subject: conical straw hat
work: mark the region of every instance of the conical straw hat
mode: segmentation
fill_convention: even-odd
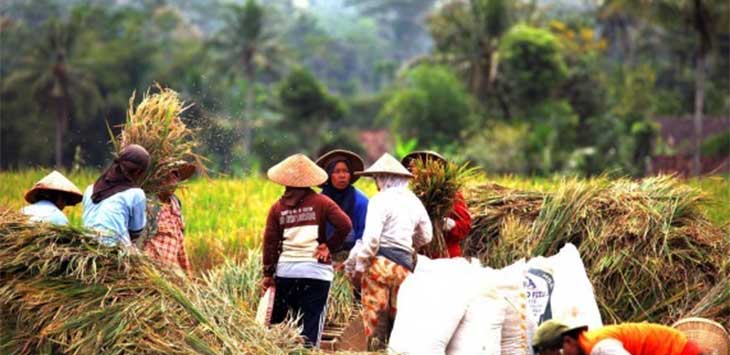
[[[688,339],[692,340],[697,343],[704,352],[709,355],[730,355],[730,337],[724,327],[718,323],[708,319],[702,318],[685,318],[676,322],[673,327],[681,331],[686,335]]]
[[[421,160],[425,161],[426,159],[435,160],[439,161],[446,164],[447,161],[443,156],[438,153],[434,151],[426,150],[422,150],[420,151],[414,151],[408,154],[401,159],[401,163],[408,169],[410,170],[411,163],[415,160]]]
[[[318,166],[303,154],[295,154],[285,159],[268,170],[267,175],[269,179],[281,185],[293,187],[310,187],[320,185],[327,181],[328,177],[326,172]]]
[[[360,173],[356,173],[359,175],[368,176],[379,174],[386,174],[403,176],[408,177],[414,177],[398,160],[388,153],[384,153],[374,164],[364,171]]]
[[[329,164],[333,161],[340,159],[344,159],[348,161],[353,173],[351,176],[350,181],[351,184],[359,179],[359,175],[353,174],[364,170],[364,163],[361,157],[355,153],[347,150],[340,149],[336,149],[328,152],[323,155],[317,159],[316,164],[325,170]]]
[[[66,201],[68,205],[74,205],[79,203],[82,199],[83,195],[76,185],[74,184],[59,172],[54,170],[35,184],[25,195],[25,200],[29,203],[34,203],[38,201],[38,193],[44,190],[51,190],[66,193]]]

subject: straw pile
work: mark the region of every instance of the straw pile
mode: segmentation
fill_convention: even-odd
[[[622,179],[613,181],[603,178],[584,181],[564,180],[555,191],[544,193],[519,191],[495,185],[480,185],[469,190],[467,199],[474,218],[473,230],[465,241],[465,254],[477,257],[484,263],[494,267],[501,267],[524,257],[555,254],[567,241],[577,245],[596,292],[596,297],[606,323],[625,321],[653,321],[668,324],[684,315],[698,315],[717,319],[730,326],[730,292],[728,286],[730,275],[730,238],[726,232],[710,223],[700,211],[706,197],[700,192],[667,175],[636,181]]]
[[[467,164],[459,165],[449,162],[444,163],[433,158],[424,160],[414,160],[411,164],[414,177],[411,181],[411,188],[421,201],[428,212],[433,226],[433,240],[418,251],[432,258],[449,257],[443,229],[444,218],[448,217],[452,209],[457,191],[461,190],[468,180],[474,176],[476,169],[470,168]]]
[[[23,354],[48,353],[107,354],[275,354],[310,353],[297,345],[297,331],[288,325],[269,330],[256,325],[252,317],[239,309],[217,290],[201,287],[182,275],[160,268],[143,256],[131,253],[126,249],[101,245],[94,236],[73,227],[55,227],[44,224],[29,224],[24,217],[9,211],[0,211],[0,308],[6,316],[3,333],[10,333],[7,328],[12,326],[12,340],[2,345],[0,352]]]
[[[112,137],[112,142],[117,153],[125,146],[129,144],[137,144],[143,146],[150,154],[150,164],[145,177],[141,184],[141,188],[148,194],[154,194],[167,187],[163,183],[167,175],[183,161],[195,162],[199,171],[204,172],[203,157],[193,152],[199,144],[192,129],[188,128],[182,121],[180,116],[189,106],[184,106],[184,102],[180,99],[178,93],[170,89],[156,85],[157,93],[151,94],[149,90],[143,95],[143,99],[135,109],[134,102],[135,94],[130,98],[127,118],[118,137]]]

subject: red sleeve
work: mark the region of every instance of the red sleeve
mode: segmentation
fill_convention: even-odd
[[[447,241],[459,241],[465,238],[469,233],[471,229],[471,224],[472,220],[465,201],[461,193],[457,192],[452,210],[449,217],[455,221],[455,226],[447,233]]]
[[[264,276],[273,276],[275,272],[281,250],[280,249],[280,245],[283,238],[283,233],[278,219],[279,215],[278,208],[279,205],[277,201],[271,208],[268,215],[263,240],[263,272]]]

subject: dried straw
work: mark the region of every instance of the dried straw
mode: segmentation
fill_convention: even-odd
[[[648,320],[668,324],[684,315],[723,316],[725,325],[730,325],[730,294],[724,286],[730,276],[730,242],[725,231],[711,224],[700,210],[706,198],[701,192],[666,175],[637,181],[622,179],[611,181],[605,178],[587,180],[564,180],[555,191],[544,193],[519,191],[495,185],[480,185],[469,190],[467,199],[474,218],[472,231],[465,241],[465,254],[477,257],[484,263],[494,267],[504,266],[524,257],[555,254],[566,242],[577,244],[595,291],[605,322],[636,321]]]
[[[134,103],[135,97],[134,92],[129,101],[129,107],[125,124],[121,125],[122,130],[118,137],[112,137],[112,142],[117,153],[128,144],[137,144],[145,147],[150,154],[150,165],[141,184],[142,189],[148,194],[154,194],[168,187],[163,183],[170,171],[178,167],[182,160],[195,163],[199,171],[205,173],[204,158],[193,151],[200,145],[195,136],[195,131],[187,127],[180,118],[182,113],[188,108],[180,98],[176,91],[156,85],[157,93],[151,93],[151,88],[144,94],[141,102],[135,107]]]
[[[257,325],[251,316],[239,309],[223,294],[214,289],[199,286],[181,274],[161,268],[145,257],[122,247],[108,247],[99,243],[94,235],[73,227],[56,227],[45,224],[29,224],[25,217],[6,210],[0,212],[0,309],[7,314],[14,324],[12,339],[3,345],[2,352],[18,354],[52,353],[103,354],[275,354],[310,353],[297,344],[297,331],[288,324],[269,330]]]
[[[421,248],[419,252],[433,258],[448,257],[448,251],[443,230],[444,219],[450,215],[457,192],[461,190],[467,182],[475,176],[476,170],[467,164],[459,165],[449,162],[445,163],[439,160],[426,159],[426,160],[413,160],[411,167],[414,177],[411,182],[411,188],[421,201],[428,212],[433,226],[433,238],[431,242]]]

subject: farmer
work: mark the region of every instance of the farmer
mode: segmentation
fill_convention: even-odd
[[[83,226],[100,232],[102,243],[111,244],[120,243],[130,247],[132,240],[137,238],[145,227],[146,219],[146,197],[144,192],[139,186],[139,182],[144,175],[149,164],[149,154],[143,147],[135,144],[130,144],[122,149],[109,168],[98,178],[94,184],[86,188],[83,197]]]
[[[179,199],[174,193],[179,183],[183,182],[195,174],[196,169],[195,165],[185,162],[180,162],[174,170],[169,171],[163,184],[165,188],[156,195],[160,203],[150,215],[154,216],[148,225],[156,227],[151,232],[152,237],[144,241],[143,250],[149,256],[166,264],[178,266],[187,273],[190,274],[191,269],[184,245],[184,221],[181,212],[181,204]]]
[[[702,351],[696,343],[687,339],[685,334],[673,328],[657,324],[643,323],[628,323],[608,326],[588,331],[585,325],[570,326],[555,320],[549,320],[539,326],[533,342],[533,348],[536,354],[541,355],[650,355],[658,354],[669,355],[701,355]]]
[[[389,338],[396,312],[396,298],[398,290],[405,277],[414,270],[413,255],[415,249],[430,242],[432,235],[432,224],[422,203],[408,187],[408,182],[413,175],[389,154],[386,153],[369,168],[360,174],[373,177],[377,185],[379,192],[370,199],[361,249],[355,254],[355,272],[352,282],[362,291],[363,319],[369,350],[374,351],[384,349]]]
[[[73,206],[79,203],[82,199],[82,194],[78,187],[57,171],[53,171],[35,184],[25,195],[25,199],[30,205],[21,209],[21,213],[30,216],[30,220],[34,222],[45,222],[57,225],[68,225],[68,220],[62,211],[67,206]]]
[[[327,173],[301,153],[287,158],[268,170],[267,174],[270,180],[285,187],[284,195],[269,209],[263,243],[263,275],[262,287],[264,291],[270,287],[275,287],[275,297],[271,318],[271,324],[280,323],[285,320],[288,311],[292,311],[294,315],[301,314],[302,336],[306,347],[319,347],[326,314],[326,303],[334,273],[329,250],[337,250],[353,227],[348,217],[328,196],[316,193],[311,187],[323,184],[327,179]],[[333,226],[335,232],[328,240],[325,233],[327,222]]]
[[[461,192],[457,190],[452,209],[448,216],[443,220],[443,228],[446,233],[445,238],[447,249],[448,257],[453,258],[462,256],[461,243],[464,238],[468,235],[471,229],[471,217],[464,198]],[[414,162],[419,161],[425,163],[428,161],[435,161],[445,165],[448,161],[438,153],[431,151],[415,151],[405,156],[400,162],[414,174],[415,167]],[[431,255],[431,257],[440,257],[437,255]]]
[[[355,153],[345,150],[336,149],[329,152],[317,159],[316,164],[325,170],[328,175],[328,180],[323,186],[322,193],[330,198],[347,214],[351,221],[353,227],[352,232],[348,235],[343,244],[343,249],[347,251],[351,250],[357,240],[361,240],[364,229],[368,203],[368,197],[353,185],[360,177],[354,173],[363,171],[364,165],[362,158]],[[334,232],[334,228],[331,224],[327,224],[326,234],[329,238]]]

